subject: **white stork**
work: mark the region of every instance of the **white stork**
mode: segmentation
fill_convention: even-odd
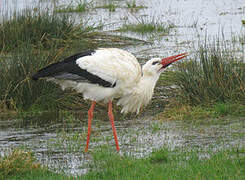
[[[87,142],[85,152],[88,150],[91,127],[91,121],[93,117],[93,113],[96,102],[101,101],[108,104],[108,114],[111,124],[115,141],[117,152],[119,148],[116,130],[114,124],[114,118],[112,110],[112,99],[118,99],[117,105],[122,105],[122,113],[134,112],[138,113],[141,107],[147,104],[152,97],[155,85],[160,75],[166,67],[172,63],[181,59],[187,56],[187,53],[185,53],[161,59],[159,58],[154,58],[148,61],[141,67],[136,58],[130,53],[124,50],[113,48],[99,48],[99,49],[76,54],[67,58],[63,61],[52,64],[40,70],[32,76],[32,80],[37,80],[40,78],[45,78],[59,84],[63,90],[67,88],[71,88],[83,94],[84,99],[88,99],[92,101],[92,105],[88,111],[88,123]]]

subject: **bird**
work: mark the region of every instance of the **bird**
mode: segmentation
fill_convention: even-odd
[[[114,117],[112,107],[112,101],[117,99],[117,105],[122,107],[121,113],[129,113],[127,112],[139,113],[141,107],[146,106],[151,99],[152,98],[155,85],[161,74],[170,64],[186,57],[189,53],[183,53],[161,59],[162,58],[153,58],[149,60],[141,67],[135,56],[128,51],[117,48],[98,48],[94,50],[89,50],[75,54],[67,58],[62,61],[51,64],[37,71],[32,77],[33,80],[43,79],[59,84],[63,90],[70,88],[82,94],[84,99],[87,99],[92,101],[91,105],[88,111],[88,123],[87,138],[85,152],[88,152],[91,130],[91,123],[93,118],[93,114],[96,102],[102,102],[108,104],[108,116],[111,123],[114,138],[117,152],[120,150],[116,130],[114,123]]]

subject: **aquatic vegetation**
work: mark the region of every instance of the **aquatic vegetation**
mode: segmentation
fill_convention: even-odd
[[[146,7],[142,5],[137,5],[136,2],[136,0],[131,0],[126,2],[127,8],[132,9],[141,9]]]
[[[173,25],[168,25],[160,23],[156,20],[155,19],[149,20],[142,18],[138,19],[136,19],[137,21],[137,23],[133,23],[125,24],[117,31],[124,32],[125,32],[129,31],[143,34],[148,33],[158,32],[159,33],[168,34],[171,28],[173,28]]]
[[[115,0],[106,0],[103,5],[99,5],[94,7],[95,8],[102,8],[107,9],[111,12],[115,12],[116,8],[125,8],[125,6],[123,5],[119,5],[119,3],[114,1]],[[133,10],[137,10],[136,11],[140,9],[145,8],[145,6],[141,5],[136,5],[136,1],[134,0],[130,1],[127,1],[126,4],[126,8]]]
[[[154,31],[159,32],[163,32],[168,33],[169,31],[169,29],[163,27],[163,26],[155,24],[129,24],[130,25],[125,25],[124,27],[119,30],[122,31],[129,31],[143,33],[147,33],[156,32]]]
[[[110,2],[109,4],[102,6],[105,8],[110,10],[108,11],[114,12],[116,9],[116,5],[114,3]]]
[[[126,3],[128,8],[136,8],[137,6],[136,5],[136,1],[134,0],[130,1],[127,1]]]
[[[13,15],[10,20],[3,21],[0,26],[0,52],[8,52],[16,50],[22,46],[24,47],[30,44],[34,46],[41,48],[48,49],[55,46],[57,47],[62,45],[66,41],[70,40],[76,36],[82,33],[89,31],[91,27],[84,25],[86,24],[81,24],[80,26],[76,26],[69,16],[64,15],[60,16],[52,15],[48,12],[44,14],[38,13],[34,14],[30,10],[26,10],[19,14]]]
[[[111,12],[113,12],[117,9],[116,8],[120,7],[114,2],[116,1],[110,0],[106,0],[103,5],[94,7],[97,8],[102,8],[107,9]]]
[[[58,8],[54,9],[54,12],[59,13],[75,12],[78,13],[78,12],[81,13],[86,11],[90,8],[92,8],[92,2],[87,2],[87,0],[77,0],[74,2],[72,1],[68,6],[60,7],[56,7]]]
[[[224,48],[220,45],[207,45],[207,44],[199,47],[197,56],[195,56],[188,61],[183,62],[176,66],[175,81],[179,88],[179,96],[182,102],[187,102],[191,105],[202,104],[208,104],[232,102],[239,102],[244,104],[245,100],[245,64],[242,59],[240,59],[234,55],[230,50]]]

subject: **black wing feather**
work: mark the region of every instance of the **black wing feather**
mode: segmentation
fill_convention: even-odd
[[[88,51],[76,54],[67,58],[63,61],[55,63],[52,64],[40,70],[35,74],[32,77],[33,80],[37,80],[40,78],[49,77],[53,77],[58,79],[71,80],[79,82],[87,82],[100,85],[100,86],[107,87],[113,87],[117,84],[113,84],[89,72],[85,69],[83,69],[77,65],[76,60],[82,57],[91,55],[96,51],[90,50],[92,51]]]

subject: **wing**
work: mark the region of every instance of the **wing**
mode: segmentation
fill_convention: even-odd
[[[74,55],[67,58],[63,61],[55,63],[52,64],[40,70],[32,76],[33,81],[34,80],[38,80],[40,78],[50,77],[54,77],[60,79],[68,79],[75,80],[83,77],[81,76],[77,76],[77,73],[81,70],[76,64],[76,60],[80,58],[80,57],[89,56],[96,51],[87,51],[85,52],[79,53]]]
[[[104,49],[99,49],[95,51],[89,51],[73,55],[65,59],[64,61],[52,64],[40,70],[34,75],[33,74],[32,79],[36,80],[43,77],[52,77],[56,79],[63,80],[70,80],[78,82],[88,82],[93,84],[97,84],[104,87],[113,87],[117,84],[123,82],[125,85],[133,82],[136,83],[140,79],[141,73],[141,69],[139,64],[135,57],[131,54],[126,51],[114,48],[106,48]]]
[[[120,49],[114,48],[101,48],[97,50],[96,49],[95,53],[90,56],[86,56],[79,58],[76,62],[80,68],[85,70],[92,74],[97,76],[106,81],[111,83],[112,84],[124,84],[124,87],[125,86],[136,83],[140,80],[141,74],[141,68],[136,58],[130,53],[126,51]]]

